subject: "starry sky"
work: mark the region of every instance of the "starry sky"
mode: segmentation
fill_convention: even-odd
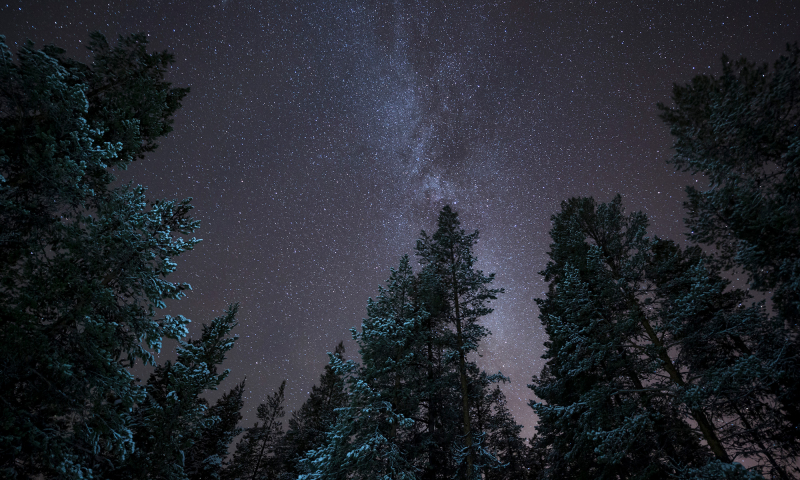
[[[23,40],[60,45],[74,58],[83,59],[89,31],[99,30],[110,38],[144,30],[155,50],[171,50],[177,59],[168,76],[175,85],[192,87],[175,118],[174,130],[156,151],[121,174],[121,178],[146,185],[153,198],[192,198],[203,242],[177,260],[179,267],[172,280],[190,282],[194,291],[166,311],[193,319],[193,333],[233,302],[241,302],[237,343],[225,366],[232,371],[222,390],[247,377],[245,426],[255,421],[255,408],[283,379],[287,379],[287,410],[298,408],[318,378],[335,344],[344,339],[350,359],[357,354],[348,329],[361,325],[368,297],[375,295],[403,254],[412,254],[420,230],[434,231],[437,212],[447,203],[459,212],[464,229],[482,233],[475,251],[480,269],[496,273],[495,285],[506,289],[483,322],[494,334],[481,345],[479,365],[512,377],[504,391],[526,438],[534,434],[527,382],[541,369],[544,334],[534,300],[547,290],[541,276],[549,243],[550,218],[570,196],[592,196],[604,202],[621,192],[626,209],[647,212],[655,234],[681,239],[683,186],[697,179],[672,172],[670,132],[657,116],[656,102],[669,102],[673,83],[685,83],[698,73],[719,74],[721,54],[772,63],[800,34],[800,5],[795,0],[727,1],[458,1],[84,0],[0,0],[0,32],[14,51]]]

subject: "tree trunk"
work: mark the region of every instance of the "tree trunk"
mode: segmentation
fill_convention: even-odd
[[[469,389],[466,366],[462,328],[462,320],[460,314],[460,308],[458,294],[459,291],[454,254],[451,251],[454,311],[457,334],[457,341],[459,364],[459,373],[461,388],[463,416],[463,431],[465,446],[467,453],[466,459],[467,465],[467,470],[466,479],[471,480],[473,476],[472,440],[470,420],[470,412]]]
[[[704,438],[714,454],[720,460],[727,463],[731,463],[731,460],[716,434],[714,425],[700,408],[691,408],[690,413],[698,425]],[[671,380],[676,384],[682,387],[686,385],[680,373],[675,367],[663,344],[645,316],[641,313],[641,323],[645,330],[651,342],[655,345],[660,359]]]

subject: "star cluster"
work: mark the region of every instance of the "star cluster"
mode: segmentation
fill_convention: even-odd
[[[229,302],[241,302],[237,345],[225,365],[233,371],[224,388],[247,377],[246,424],[252,423],[256,405],[286,377],[288,409],[299,407],[321,372],[328,352],[344,339],[350,357],[357,356],[348,328],[360,326],[367,302],[403,254],[411,254],[420,229],[432,230],[439,208],[453,204],[465,228],[482,232],[476,252],[481,270],[497,273],[495,285],[506,289],[485,324],[494,334],[482,347],[479,363],[488,371],[502,370],[513,381],[505,387],[511,409],[530,437],[535,419],[526,402],[532,395],[525,385],[541,368],[544,337],[534,301],[547,288],[539,274],[547,261],[549,220],[561,201],[578,194],[606,201],[619,191],[627,209],[647,212],[655,233],[679,239],[683,230],[682,187],[695,180],[668,167],[672,140],[657,116],[656,102],[669,102],[672,83],[687,83],[695,74],[718,74],[721,54],[772,62],[797,37],[800,8],[794,0],[713,2],[521,1],[480,2],[374,1],[152,0],[141,2],[10,0],[0,6],[0,31],[12,47],[29,38],[38,45],[52,42],[82,60],[89,31],[99,30],[112,39],[120,34],[147,31],[154,50],[170,49],[177,59],[168,76],[175,85],[192,87],[171,133],[156,151],[120,176],[148,186],[152,197],[193,197],[204,242],[180,260],[175,279],[191,282],[194,292],[168,309],[202,323],[219,314]]]

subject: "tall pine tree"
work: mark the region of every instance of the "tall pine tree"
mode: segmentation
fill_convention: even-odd
[[[300,476],[300,480],[380,479],[387,480],[412,480],[416,479],[414,467],[398,443],[398,431],[413,426],[413,420],[395,412],[391,403],[359,376],[362,369],[352,361],[345,362],[331,355],[331,368],[345,379],[348,393],[348,401],[346,405],[338,409],[336,423],[326,434],[326,441],[318,448],[307,453],[306,458],[301,461],[300,468],[307,473]]]
[[[424,314],[415,307],[414,295],[416,288],[414,275],[407,257],[402,257],[398,270],[392,269],[386,288],[381,287],[378,298],[368,302],[368,317],[363,322],[361,332],[353,331],[353,336],[358,344],[363,364],[359,365],[333,357],[331,365],[346,381],[349,402],[339,409],[336,425],[327,433],[326,443],[304,462],[310,478],[339,478],[346,475],[355,478],[415,478],[415,468],[409,459],[414,455],[405,448],[415,436],[414,422],[410,419],[419,409],[416,369]]]
[[[770,363],[744,350],[749,341],[767,342],[776,337],[760,327],[761,305],[745,307],[746,293],[731,288],[714,267],[714,261],[695,247],[684,251],[671,241],[646,238],[647,219],[640,213],[624,216],[619,196],[609,203],[598,205],[590,198],[574,198],[562,204],[562,212],[553,217],[551,259],[543,273],[551,286],[545,298],[537,300],[549,340],[546,344],[547,365],[531,387],[542,402],[531,402],[539,417],[537,445],[546,455],[545,477],[616,477],[664,478],[690,472],[723,472],[736,476],[750,475],[733,459],[763,460],[756,472],[775,471],[782,478],[787,469],[787,451],[765,439],[775,439],[771,424],[755,421],[758,415],[774,416],[774,397],[769,397],[760,377]]]
[[[340,409],[336,424],[328,431],[325,443],[310,453],[302,463],[307,479],[370,478],[421,478],[426,479],[473,478],[480,474],[495,473],[494,478],[509,478],[512,460],[518,469],[523,446],[518,427],[502,405],[504,400],[500,391],[490,392],[490,387],[503,376],[485,374],[466,356],[476,350],[478,343],[489,332],[476,322],[491,311],[486,304],[501,291],[487,287],[493,278],[475,269],[471,251],[478,234],[467,235],[459,228],[457,215],[446,207],[440,214],[440,227],[431,238],[423,232],[418,250],[424,266],[418,275],[414,274],[408,258],[404,256],[374,300],[370,298],[361,331],[352,331],[362,359],[361,365],[332,358],[331,367],[346,378],[348,402]],[[504,463],[498,456],[511,460]]]
[[[489,288],[489,284],[494,280],[494,274],[485,275],[474,267],[476,260],[471,251],[478,238],[478,233],[467,234],[460,226],[457,213],[446,205],[439,214],[436,231],[430,236],[423,231],[417,243],[417,255],[428,277],[434,280],[437,317],[456,330],[449,337],[449,348],[455,356],[460,393],[461,425],[463,448],[457,455],[464,462],[460,467],[463,477],[470,480],[480,474],[482,450],[477,448],[476,440],[484,434],[472,428],[470,392],[470,379],[468,373],[468,354],[477,350],[480,340],[489,334],[488,330],[477,322],[493,310],[487,305],[503,290]]]
[[[796,43],[769,68],[767,64],[757,65],[744,59],[734,62],[723,56],[723,72],[719,78],[700,74],[687,85],[675,85],[673,92],[674,106],[659,105],[663,119],[670,127],[675,140],[676,153],[672,160],[676,169],[702,175],[701,183],[687,187],[689,240],[713,247],[728,271],[745,271],[749,278],[749,288],[771,299],[771,313],[779,319],[775,321],[763,316],[751,320],[762,324],[761,329],[779,333],[780,340],[748,345],[745,354],[769,359],[770,368],[763,372],[768,395],[780,402],[783,419],[772,418],[774,438],[782,447],[800,455],[800,344],[800,203],[797,194],[800,184],[800,49]]]
[[[174,88],[163,79],[172,57],[168,52],[148,53],[145,34],[130,35],[111,47],[102,35],[91,35],[92,62],[86,65],[65,57],[63,50],[49,45],[37,51],[30,42],[20,46],[16,61],[0,36],[0,300],[0,431],[0,470],[4,477],[92,478],[94,471],[118,465],[136,450],[129,413],[146,395],[128,370],[136,361],[154,362],[148,348],[160,349],[162,337],[179,338],[186,334],[186,318],[156,315],[166,299],[178,299],[189,286],[164,279],[176,268],[174,258],[195,246],[197,239],[184,240],[199,224],[190,217],[190,201],[147,200],[145,188],[115,183],[113,168],[122,169],[156,146],[157,139],[171,131],[172,116],[188,89]]]

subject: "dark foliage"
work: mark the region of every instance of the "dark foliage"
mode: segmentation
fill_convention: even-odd
[[[553,217],[551,260],[543,273],[551,286],[546,298],[538,300],[549,340],[546,344],[547,365],[531,387],[542,402],[531,402],[540,419],[536,448],[546,453],[545,477],[602,478],[620,476],[627,478],[667,478],[688,471],[711,471],[718,467],[737,475],[749,475],[732,460],[745,457],[759,466],[753,472],[773,472],[787,479],[794,452],[792,445],[782,440],[780,430],[788,426],[776,406],[769,379],[774,377],[772,357],[755,354],[781,344],[780,326],[769,320],[759,303],[745,308],[746,293],[731,287],[712,266],[714,262],[696,246],[683,250],[671,241],[646,238],[646,218],[639,213],[624,217],[619,196],[610,203],[597,205],[592,199],[578,198],[562,203],[562,212]]]
[[[252,427],[245,429],[243,438],[238,442],[231,463],[226,472],[226,478],[246,480],[244,479],[256,480],[277,478],[281,471],[281,460],[278,450],[284,434],[281,419],[286,413],[283,404],[286,381],[284,380],[276,391],[257,407],[257,417],[260,422],[256,422]]]
[[[229,449],[234,439],[244,430],[238,426],[242,418],[240,411],[244,404],[243,397],[245,382],[243,381],[221,397],[214,405],[207,409],[201,423],[203,427],[198,439],[185,453],[185,465],[184,470],[189,480],[215,480],[225,478],[225,470],[228,464]],[[205,404],[205,400],[200,401]]]
[[[660,105],[662,119],[668,124],[675,139],[676,154],[672,160],[675,168],[704,176],[702,183],[687,188],[689,238],[694,242],[712,247],[725,268],[730,271],[744,271],[748,276],[750,289],[770,299],[769,310],[748,320],[752,334],[737,340],[737,348],[744,355],[765,359],[771,367],[765,371],[758,394],[779,402],[780,411],[757,409],[753,412],[749,403],[738,406],[747,422],[746,431],[764,430],[756,438],[747,436],[745,442],[765,445],[759,450],[774,450],[775,455],[800,456],[800,350],[798,322],[800,309],[800,129],[800,49],[795,42],[770,68],[767,64],[758,65],[743,59],[734,62],[723,56],[723,74],[718,78],[704,75],[696,76],[688,85],[675,85],[673,93],[674,106]],[[774,475],[784,477],[779,468]]]
[[[283,462],[282,471],[285,476],[293,478],[300,474],[296,464],[309,451],[321,447],[325,441],[326,434],[334,425],[336,421],[336,410],[346,405],[347,397],[343,378],[334,371],[330,364],[324,367],[324,372],[320,377],[319,385],[313,385],[309,397],[297,411],[293,412],[288,424],[288,429],[279,448],[279,453]],[[345,346],[340,342],[336,347],[333,353],[334,357],[344,361]]]
[[[227,370],[218,373],[218,367],[225,358],[225,354],[232,348],[236,339],[229,337],[230,330],[236,325],[235,317],[238,305],[232,305],[224,316],[216,318],[210,325],[203,325],[202,337],[193,341],[179,341],[176,361],[158,365],[146,384],[146,398],[134,407],[131,417],[134,444],[136,448],[119,466],[101,471],[101,478],[122,479],[187,479],[186,456],[204,435],[209,435],[213,427],[221,422],[222,418],[208,415],[207,401],[199,396],[209,390],[214,390],[228,374]],[[238,416],[239,401],[228,407],[236,410],[228,415]],[[218,452],[228,450],[226,444],[214,446]],[[207,473],[213,473],[213,468],[206,468]]]
[[[414,479],[474,478],[482,473],[494,478],[524,478],[524,443],[519,437],[520,428],[511,418],[499,389],[491,390],[491,386],[503,377],[484,373],[466,356],[477,351],[479,343],[489,332],[477,322],[492,311],[487,305],[501,290],[488,288],[493,278],[474,268],[475,259],[471,252],[478,234],[466,234],[460,227],[456,213],[446,206],[440,213],[437,231],[431,237],[423,232],[417,248],[422,270],[415,275],[407,257],[403,257],[375,298],[368,301],[368,313],[360,332],[353,331],[363,365],[332,358],[331,366],[345,381],[348,402],[338,409],[336,423],[327,431],[324,443],[306,456],[301,465],[307,479],[374,478]]]
[[[128,368],[138,360],[153,362],[147,347],[160,348],[162,337],[181,338],[188,320],[181,317],[157,317],[156,312],[166,299],[178,299],[189,286],[166,281],[164,277],[176,268],[171,259],[194,246],[197,239],[183,240],[197,228],[189,201],[147,201],[143,187],[115,186],[112,168],[125,168],[132,160],[155,148],[157,139],[170,131],[171,118],[188,89],[172,88],[163,78],[172,57],[167,53],[148,53],[144,34],[121,38],[117,47],[111,48],[100,34],[91,36],[92,63],[84,65],[64,57],[64,51],[51,45],[36,51],[30,41],[21,47],[15,61],[5,43],[0,42],[0,225],[0,388],[3,406],[0,415],[0,468],[6,477],[58,476],[64,478],[92,477],[93,471],[117,464],[134,451],[130,411],[144,399],[145,389],[135,384]]]

